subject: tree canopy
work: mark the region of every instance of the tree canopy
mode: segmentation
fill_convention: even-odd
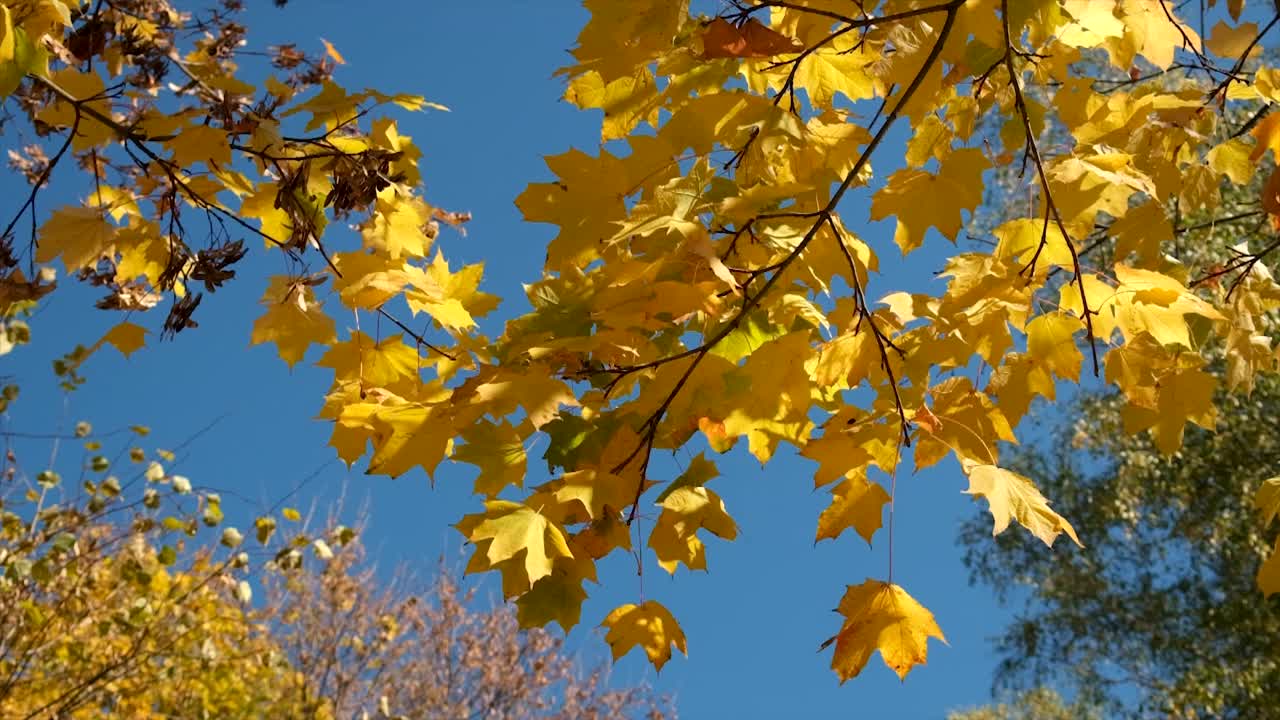
[[[603,557],[630,554],[641,579],[636,598],[598,619],[616,658],[639,647],[658,669],[698,637],[642,586],[644,573],[707,569],[707,537],[736,537],[715,458],[739,445],[766,466],[784,442],[815,463],[814,484],[832,497],[815,522],[815,541],[836,541],[849,530],[886,551],[887,572],[865,579],[833,573],[832,668],[842,682],[858,674],[876,651],[904,679],[944,631],[892,574],[894,499],[899,474],[947,462],[989,506],[995,535],[1016,523],[1045,545],[1093,542],[1001,455],[1027,434],[1023,421],[1034,398],[1054,399],[1062,383],[1106,384],[1120,394],[1119,427],[1176,458],[1191,426],[1210,429],[1278,365],[1271,325],[1280,292],[1269,271],[1280,213],[1274,157],[1280,151],[1279,76],[1262,55],[1280,12],[1266,1],[1182,4],[1158,0],[878,0],[586,1],[590,16],[564,69],[565,100],[601,116],[599,149],[547,156],[548,173],[514,200],[527,221],[557,226],[542,272],[523,287],[530,310],[493,329],[480,325],[511,289],[484,287],[481,265],[455,267],[434,247],[439,234],[468,220],[424,197],[417,144],[398,130],[396,112],[443,110],[419,95],[342,87],[333,71],[345,60],[334,46],[316,58],[285,45],[251,56],[235,0],[201,6],[158,0],[1,0],[0,97],[30,140],[11,156],[32,186],[3,231],[0,290],[6,352],[32,336],[23,317],[70,278],[100,289],[99,309],[164,315],[149,328],[129,318],[59,363],[68,388],[81,383],[80,364],[104,346],[141,352],[149,335],[173,336],[197,327],[200,309],[253,253],[287,268],[262,290],[263,313],[244,328],[254,343],[273,343],[288,365],[313,360],[334,378],[316,393],[338,457],[380,476],[435,470],[445,458],[476,466],[475,503],[455,526],[475,548],[467,570],[497,572],[523,626],[577,626],[589,583],[635,581],[596,573]],[[1010,167],[1023,212],[992,229],[981,248],[950,247],[984,199],[984,185]],[[1233,235],[1229,256],[1200,263],[1175,251],[1192,213]],[[77,174],[84,201],[42,214],[34,201],[55,175]],[[927,246],[946,257],[939,278],[899,274],[897,259]],[[859,232],[873,221],[892,221],[897,248],[871,247]],[[1222,197],[1265,177],[1245,211],[1225,212]],[[1280,557],[1271,557],[1257,583],[1266,595],[1280,589]],[[1267,520],[1277,513],[1276,479],[1260,489]],[[544,471],[526,457],[535,434],[546,444]],[[1211,371],[1212,347],[1227,348],[1223,382]],[[1048,127],[1063,128],[1064,142],[1045,142]]]

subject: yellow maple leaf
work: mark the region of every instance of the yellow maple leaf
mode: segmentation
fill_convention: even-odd
[[[310,112],[311,118],[305,126],[305,131],[309,132],[323,126],[333,128],[350,122],[357,116],[360,102],[365,99],[363,94],[348,95],[347,91],[333,81],[324,81],[319,92],[308,100],[294,106],[283,114],[287,116],[303,112]]]
[[[1258,27],[1256,23],[1248,22],[1233,26],[1220,19],[1212,28],[1209,36],[1204,43],[1205,48],[1217,55],[1232,61],[1237,60],[1249,48],[1251,56],[1260,49],[1253,43],[1258,34]]]
[[[320,303],[316,300],[312,286],[305,279],[286,276],[274,276],[262,298],[261,304],[267,307],[267,312],[255,321],[250,340],[251,344],[274,342],[281,358],[291,367],[301,360],[311,344],[330,345],[336,341],[336,324],[332,317],[325,313]]]
[[[1006,530],[1011,520],[1015,520],[1050,547],[1058,535],[1064,532],[1078,545],[1083,547],[1070,523],[1049,507],[1049,503],[1029,479],[1016,473],[991,465],[965,462],[964,469],[969,478],[969,487],[965,492],[973,496],[986,498],[994,521],[993,536]]]
[[[1071,16],[1071,21],[1058,30],[1058,35],[1061,42],[1074,47],[1091,47],[1099,44],[1108,38],[1118,38],[1123,35],[1124,25],[1114,12],[1115,8],[1115,0],[1061,0],[1061,7]]]
[[[598,160],[576,149],[563,154],[544,158],[547,165],[559,178],[559,182],[530,184],[515,201],[526,221],[551,223],[560,226],[560,233],[547,246],[547,267],[585,266],[598,251],[598,239],[610,237],[616,232],[615,223],[628,216],[624,199],[631,182],[621,162],[603,149]],[[664,143],[663,152],[668,151]]]
[[[601,624],[608,629],[606,640],[610,646],[615,661],[637,646],[643,649],[656,670],[660,671],[671,656],[673,646],[687,656],[687,645],[685,636],[672,614],[661,604],[651,600],[639,605],[625,604],[612,611]]]
[[[402,383],[417,385],[424,362],[422,357],[414,346],[406,344],[400,334],[385,337],[376,342],[367,335],[357,331],[352,333],[347,341],[332,344],[316,365],[334,369],[336,381],[357,381],[364,387],[392,387]]]
[[[992,231],[998,240],[995,257],[1014,259],[1021,266],[1027,266],[1035,256],[1038,276],[1053,267],[1072,268],[1074,262],[1069,239],[1063,235],[1056,223],[1042,219],[1020,218],[1005,223]]]
[[[621,514],[608,514],[594,521],[575,535],[573,547],[582,549],[592,559],[601,559],[618,547],[629,551],[632,547],[630,530]]]
[[[483,274],[483,264],[478,263],[462,267],[456,272],[451,272],[448,264],[441,253],[437,253],[432,262],[424,270],[411,266],[406,266],[405,271],[411,286],[404,296],[413,313],[425,312],[444,328],[452,330],[459,330],[476,326],[474,317],[486,315],[498,306],[498,297],[477,290]]]
[[[728,379],[729,383],[738,382],[743,391],[742,401],[731,408],[723,417],[724,430],[729,437],[746,435],[751,453],[763,463],[768,461],[780,441],[786,440],[797,446],[802,445],[813,424],[806,418],[812,390],[812,380],[805,367],[812,353],[809,331],[797,331],[766,342],[749,355],[745,364]],[[762,393],[752,390],[767,385],[774,388],[774,392]]]
[[[522,585],[527,588],[540,579],[551,575],[553,559],[574,557],[563,529],[535,509],[523,503],[500,500],[485,501],[485,513],[467,515],[455,526],[473,543],[489,540],[484,556],[490,566],[513,558],[523,553],[523,561],[520,566],[524,575]]]
[[[130,322],[123,322],[116,325],[103,336],[95,346],[95,349],[105,343],[111,345],[127,358],[145,345],[145,337],[148,331],[141,326]]]
[[[1280,115],[1271,114],[1265,117],[1254,126],[1250,133],[1256,140],[1255,146],[1249,157],[1250,161],[1255,163],[1264,155],[1267,150],[1272,150],[1276,158],[1280,158]]]
[[[418,198],[404,196],[404,191],[395,186],[389,186],[378,193],[372,216],[362,229],[362,234],[366,247],[384,252],[389,258],[416,257],[426,257],[435,238],[424,231],[430,221],[430,209]]]
[[[112,250],[117,231],[116,227],[107,221],[105,210],[101,208],[68,207],[55,210],[40,229],[36,258],[36,262],[47,263],[60,256],[68,272],[73,272],[85,267],[92,267]]]
[[[1220,312],[1177,280],[1162,273],[1130,267],[1118,262],[1114,269],[1119,285],[1114,289],[1095,276],[1086,275],[1083,280],[1091,310],[1096,312],[1093,322],[1095,337],[1108,339],[1115,328],[1119,328],[1130,343],[1145,332],[1164,345],[1180,345],[1189,349],[1193,347],[1185,315],[1194,314],[1213,320],[1226,319]],[[1062,309],[1081,315],[1081,304],[1078,288],[1063,286],[1060,302]]]
[[[684,563],[690,570],[706,570],[705,546],[696,534],[697,530],[704,529],[723,539],[732,540],[737,537],[737,526],[727,512],[722,499],[714,492],[704,487],[682,487],[671,492],[660,504],[664,509],[655,522],[648,543],[658,557],[659,565],[673,575],[678,563]]]
[[[522,486],[527,464],[526,453],[517,429],[505,420],[499,424],[481,420],[464,430],[462,434],[465,444],[455,449],[451,457],[455,461],[465,462],[480,467],[480,473],[474,482],[475,493],[493,498],[509,485]]]
[[[372,441],[373,453],[370,458],[368,472],[397,477],[415,467],[422,467],[431,478],[437,466],[450,453],[454,429],[450,418],[439,406],[409,403],[376,408],[369,416],[368,421],[373,430]],[[351,414],[344,412],[341,420],[350,420]],[[359,412],[359,406],[354,406],[352,412]]]
[[[117,130],[89,115],[84,109],[92,110],[102,117],[113,118],[113,112],[109,100],[105,98],[105,83],[97,71],[81,72],[74,68],[68,67],[49,74],[49,81],[58,87],[67,95],[78,100],[79,112],[70,102],[60,99],[43,107],[36,115],[37,119],[54,127],[65,128],[77,127],[77,132],[72,141],[72,148],[77,151],[85,151],[97,146],[102,146],[117,138]]]
[[[1059,377],[1079,382],[1082,355],[1073,337],[1076,332],[1082,330],[1084,326],[1080,319],[1061,312],[1039,315],[1029,323],[1026,329],[1027,337],[1027,354]]]
[[[491,563],[487,557],[488,549],[493,540],[482,540],[474,543],[475,549],[464,569],[464,575],[495,571],[500,574],[503,598],[509,600],[530,592],[532,588],[523,565],[523,556],[516,556],[498,563]],[[464,524],[460,522],[456,527],[463,531]]]
[[[1174,228],[1163,206],[1155,200],[1148,201],[1131,209],[1121,218],[1115,221],[1111,227],[1111,232],[1116,238],[1115,255],[1116,259],[1123,259],[1131,253],[1136,253],[1140,263],[1150,266],[1159,262],[1162,256],[1161,245],[1174,238]]]
[[[1256,161],[1251,161],[1250,157],[1251,153],[1247,143],[1241,138],[1233,138],[1214,147],[1207,153],[1206,158],[1210,166],[1215,172],[1225,175],[1234,183],[1238,185],[1247,185],[1253,176],[1256,166]]]
[[[963,223],[962,210],[972,211],[982,202],[982,174],[990,165],[982,151],[974,147],[952,151],[942,163],[937,174],[915,169],[906,169],[895,172],[888,178],[886,186],[873,195],[870,218],[876,221],[896,215],[895,241],[905,254],[921,246],[927,230],[932,227],[950,239],[955,240]]]
[[[927,163],[931,158],[942,161],[950,151],[955,136],[951,128],[937,116],[929,114],[914,126],[912,137],[908,140],[905,159],[909,167],[920,167]]]
[[[581,470],[567,472],[564,476],[538,486],[529,501],[554,520],[564,524],[572,524],[603,519],[616,516],[619,510],[632,502],[636,491],[636,483],[604,470],[586,468]]]
[[[831,667],[837,674],[842,684],[860,673],[873,653],[878,650],[886,664],[903,680],[914,666],[925,664],[927,657],[927,638],[932,637],[946,641],[932,614],[900,587],[890,583],[869,579],[859,586],[849,586],[837,609],[844,619],[841,631],[823,643],[822,650],[835,643]]]
[[[819,467],[815,474],[815,488],[831,483],[868,464],[873,464],[888,472],[897,464],[900,429],[895,423],[858,419],[866,413],[861,408],[846,406],[824,423],[822,436],[809,440],[803,447],[799,455],[819,462]]]
[[[681,107],[659,131],[658,136],[677,152],[687,147],[700,154],[708,153],[717,143],[729,147],[738,146],[755,131],[760,139],[776,137],[799,139],[804,135],[803,125],[796,117],[763,96],[745,92],[730,91],[699,96]]]
[[[513,372],[499,375],[476,387],[475,394],[477,400],[488,407],[495,416],[504,416],[513,412],[518,407],[522,408],[535,429],[540,428],[556,416],[561,405],[577,406],[577,399],[573,392],[561,381],[553,377],[539,376],[535,377]]]
[[[188,168],[197,163],[203,163],[210,169],[231,164],[231,149],[226,131],[206,125],[194,124],[178,129],[174,136],[164,143],[172,152],[172,161],[183,168]],[[213,200],[210,196],[205,200]]]
[[[997,462],[999,441],[1017,442],[1008,421],[998,407],[984,394],[974,389],[968,377],[958,376],[947,379],[930,389],[933,400],[931,410],[941,426],[937,432],[923,426],[914,454],[917,470],[937,463],[949,452],[954,452],[958,459],[993,464]]]
[[[113,251],[117,255],[115,279],[118,284],[127,284],[143,278],[154,288],[160,286],[162,276],[171,259],[173,248],[168,238],[161,235],[156,223],[131,215],[126,226],[117,230],[113,242]]]
[[[879,483],[870,482],[865,475],[865,468],[860,468],[832,489],[832,502],[821,514],[818,520],[815,542],[825,539],[835,539],[847,529],[852,528],[870,544],[875,531],[881,527],[884,504],[890,501],[890,496]]]
[[[382,253],[357,252],[337,253],[332,259],[342,276],[335,277],[333,286],[344,304],[354,308],[375,309],[399,294],[410,281],[410,274],[415,269],[400,258],[394,258]]]
[[[1040,396],[1052,400],[1055,396],[1055,385],[1052,376],[1044,366],[1022,353],[1011,353],[1005,356],[1004,361],[993,373],[987,391],[996,397],[997,405],[1012,426],[1016,426],[1025,415],[1035,397]]]
[[[1135,55],[1140,54],[1160,69],[1167,69],[1173,62],[1176,49],[1186,47],[1190,49],[1199,45],[1199,37],[1195,30],[1179,20],[1164,4],[1164,0],[1118,0],[1118,15],[1126,28],[1121,38],[1108,38],[1105,44],[1111,53],[1113,65],[1124,68],[1131,66]]]
[[[853,102],[874,97],[874,84],[868,71],[874,62],[880,58],[880,54],[850,37],[846,42],[844,37],[827,44],[808,54],[796,69],[793,81],[795,89],[804,91],[808,96],[810,106],[814,108],[829,108],[838,94]],[[791,65],[783,65],[766,72],[771,88],[778,91],[790,72]],[[770,63],[764,62],[761,67],[767,67]]]
[[[581,580],[567,574],[556,572],[549,576],[539,579],[530,589],[516,600],[517,620],[522,628],[543,627],[554,620],[566,633],[579,623],[581,613],[581,607],[588,595],[583,589]]]
[[[1261,513],[1264,526],[1269,525],[1280,513],[1280,476],[1266,479],[1256,492],[1254,503],[1254,508]]]
[[[1150,429],[1156,447],[1167,456],[1180,450],[1186,422],[1192,422],[1206,429],[1212,429],[1216,423],[1217,409],[1212,401],[1217,379],[1197,368],[1177,367],[1160,374],[1153,392],[1155,402],[1145,401],[1141,404],[1134,402],[1134,396],[1130,395],[1130,403],[1122,409],[1121,414],[1126,432],[1133,433]]]
[[[838,389],[856,387],[865,380],[872,379],[873,384],[883,373],[879,348],[872,332],[846,332],[822,345],[813,372],[814,380],[820,387]]]
[[[638,67],[632,75],[616,78],[608,82],[596,71],[588,71],[570,81],[564,97],[569,102],[580,108],[597,108],[604,111],[601,141],[623,138],[642,122],[647,122],[654,127],[658,127],[658,113],[661,103],[661,97],[651,70],[647,67]]]
[[[628,74],[637,66],[646,64],[661,53],[670,49],[671,41],[688,17],[687,7],[684,3],[667,0],[634,0],[624,6],[609,0],[587,0],[584,4],[591,13],[591,17],[577,37],[577,46],[571,51],[578,64],[561,70],[557,73],[574,75],[593,69],[599,72],[606,81]],[[627,38],[627,42],[619,43],[617,38]]]
[[[5,98],[16,90],[25,75],[31,68],[30,57],[35,48],[24,29],[13,25],[12,13],[8,5],[0,5],[0,99]]]

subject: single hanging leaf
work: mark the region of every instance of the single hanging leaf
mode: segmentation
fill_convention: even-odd
[[[990,465],[966,462],[964,468],[970,482],[967,494],[987,499],[994,521],[993,536],[1006,530],[1011,520],[1015,520],[1050,547],[1059,534],[1064,532],[1078,545],[1083,547],[1070,523],[1050,508],[1048,502],[1031,481],[1024,476]]]
[[[843,683],[860,673],[873,653],[878,649],[886,664],[903,680],[914,666],[925,664],[927,657],[927,639],[932,636],[946,643],[945,637],[930,612],[897,585],[870,579],[860,585],[849,586],[836,611],[845,617],[840,633],[822,643],[821,649],[836,644],[831,666]]]
[[[825,539],[837,539],[846,529],[853,528],[870,545],[873,534],[881,527],[884,505],[890,500],[890,496],[880,484],[867,480],[864,468],[854,471],[832,490],[832,502],[819,516],[815,542]]]
[[[665,607],[654,601],[647,601],[641,605],[627,604],[616,608],[601,624],[607,628],[606,641],[611,647],[613,658],[616,661],[637,646],[642,648],[655,668],[659,672],[672,655],[671,650],[673,646],[687,656],[686,638],[675,619]]]
[[[114,327],[104,335],[98,344],[105,343],[113,346],[127,358],[145,345],[146,329],[136,324],[128,322],[122,322]]]
[[[172,161],[182,167],[190,167],[196,163],[203,163],[210,169],[227,165],[231,162],[231,149],[226,131],[205,125],[194,124],[178,129],[172,138],[164,144],[173,152]],[[207,201],[212,197],[205,197]]]

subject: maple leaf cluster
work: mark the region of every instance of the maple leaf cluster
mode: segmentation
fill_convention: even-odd
[[[252,85],[236,73],[234,27],[190,20],[207,34],[173,70],[190,85],[166,106],[114,81],[135,66],[136,19],[111,4],[73,17],[66,2],[4,0],[0,90],[21,100],[34,124],[62,140],[42,165],[51,169],[67,151],[88,159],[96,190],[82,205],[58,210],[41,225],[26,276],[11,261],[4,284],[7,309],[35,302],[34,264],[54,262],[113,292],[113,307],[140,309],[171,297],[170,329],[190,326],[194,279],[210,290],[229,278],[228,227],[254,234],[291,264],[266,287],[252,342],[273,343],[291,366],[317,345],[334,378],[321,410],[339,457],[390,477],[451,460],[474,465],[480,507],[456,525],[475,548],[468,571],[497,571],[524,624],[575,626],[601,558],[630,553],[642,574],[649,554],[665,572],[707,569],[707,539],[737,537],[728,502],[708,485],[719,475],[713,456],[739,445],[767,465],[785,442],[816,463],[815,486],[832,494],[814,538],[837,540],[848,528],[872,543],[903,466],[919,470],[952,458],[971,495],[988,502],[996,534],[1016,522],[1049,546],[1061,535],[1083,542],[1031,479],[1000,467],[1001,443],[1014,443],[1032,403],[1090,372],[1123,394],[1126,431],[1149,432],[1161,452],[1177,454],[1187,423],[1213,428],[1217,379],[1200,350],[1210,336],[1233,348],[1226,384],[1239,393],[1278,364],[1272,334],[1280,292],[1267,267],[1277,249],[1275,173],[1253,212],[1221,218],[1225,231],[1240,233],[1235,255],[1215,267],[1188,267],[1174,254],[1183,212],[1217,208],[1223,186],[1247,186],[1280,150],[1280,123],[1268,110],[1280,97],[1280,77],[1261,52],[1278,17],[1257,24],[1240,0],[1228,1],[1208,38],[1164,0],[885,0],[874,2],[735,0],[717,18],[692,14],[687,0],[586,1],[590,16],[564,69],[567,101],[602,114],[599,150],[547,156],[551,180],[532,184],[515,200],[526,221],[556,226],[541,277],[525,286],[530,310],[488,338],[478,324],[499,302],[480,289],[481,265],[453,268],[435,247],[440,223],[463,218],[430,206],[419,193],[418,147],[376,108],[437,108],[419,97],[347,90],[328,78],[298,72]],[[831,665],[843,681],[860,672],[875,649],[901,677],[925,660],[927,637],[943,638],[933,618],[888,572],[846,592]],[[644,597],[604,617],[615,656],[640,646],[657,667],[688,643],[671,611]],[[1015,167],[1025,213],[993,228],[978,249],[949,247],[981,204],[988,179]],[[928,245],[948,253],[939,276],[893,288],[881,266]],[[107,27],[93,67],[48,52],[90,20]],[[191,252],[184,212],[213,217],[209,248]],[[536,434],[544,437],[550,480],[534,485],[526,453]],[[896,249],[874,247],[857,232],[871,221],[892,221]],[[668,474],[660,457],[684,448],[694,460]],[[329,44],[312,68],[329,69],[345,59]],[[357,237],[339,239],[332,220],[355,217]],[[1070,140],[1050,146],[1041,139],[1050,124]],[[1263,590],[1280,589],[1275,569],[1263,569]],[[1242,108],[1253,119],[1236,128],[1227,119]],[[888,148],[908,129],[901,156]],[[342,334],[334,317],[356,318]]]

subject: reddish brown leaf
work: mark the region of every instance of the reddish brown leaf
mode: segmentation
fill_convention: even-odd
[[[773,30],[754,19],[750,19],[741,27],[736,26],[722,18],[718,18],[707,25],[703,33],[704,58],[763,58],[781,54],[798,52],[804,48],[803,44],[796,40]]]

